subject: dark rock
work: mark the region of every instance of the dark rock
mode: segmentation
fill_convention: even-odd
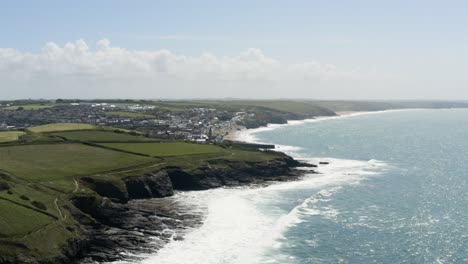
[[[121,251],[132,252],[153,252],[171,240],[180,240],[184,238],[180,234],[166,231],[170,230],[178,230],[183,233],[189,227],[194,227],[201,224],[203,216],[190,213],[190,209],[170,199],[175,190],[202,190],[224,186],[233,186],[251,184],[264,184],[270,181],[285,181],[297,179],[304,172],[293,168],[305,165],[288,156],[279,154],[278,158],[266,161],[251,162],[215,159],[208,162],[210,163],[190,171],[186,171],[176,167],[167,167],[155,172],[129,177],[122,179],[124,188],[118,187],[115,183],[98,181],[92,178],[82,178],[82,181],[100,195],[85,195],[72,197],[72,203],[82,212],[73,215],[86,229],[88,241],[86,245],[87,252],[79,263],[106,262],[122,259]],[[157,237],[159,242],[155,244],[153,237]]]
[[[122,202],[127,202],[129,198],[127,192],[113,182],[111,181],[99,181],[93,178],[88,177],[84,177],[80,179],[89,187],[101,196],[109,198],[115,201]]]
[[[158,198],[165,197],[173,195],[173,184],[169,175],[167,171],[161,171],[156,173],[149,173],[142,176],[133,177],[129,177],[124,180],[127,189],[128,195],[130,199]]]

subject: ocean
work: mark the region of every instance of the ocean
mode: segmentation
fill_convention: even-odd
[[[225,188],[194,192],[179,192],[174,198],[179,202],[188,204],[196,212],[204,215],[203,226],[183,231],[185,239],[172,241],[156,253],[143,256],[137,263],[153,264],[217,264],[292,263],[468,263],[468,109],[451,109],[446,110],[410,110],[375,112],[292,122],[287,125],[275,125],[245,132],[242,136],[245,140],[277,144],[279,150],[310,163],[329,162],[318,167],[319,174],[306,175],[301,181],[277,183],[263,188],[244,187],[240,188]]]

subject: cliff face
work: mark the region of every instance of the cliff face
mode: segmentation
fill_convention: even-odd
[[[81,178],[87,185],[102,197],[108,198],[115,202],[124,203],[134,199],[138,199],[159,198],[173,195],[175,190],[203,190],[225,186],[233,186],[270,181],[281,181],[294,179],[295,174],[292,168],[301,164],[288,156],[285,156],[270,160],[254,162],[226,160],[211,160],[208,165],[202,166],[190,171],[187,171],[177,167],[167,167],[151,173],[127,177],[122,179],[123,183],[108,181],[101,181],[91,178]]]
[[[259,183],[270,181],[283,181],[296,179],[300,174],[294,167],[303,165],[288,156],[282,156],[271,160],[256,162],[235,161],[227,160],[215,160],[206,165],[187,172],[179,167],[168,167],[152,173],[123,178],[123,185],[110,182],[97,182],[90,179],[85,179],[88,185],[97,192],[100,196],[78,196],[73,198],[74,205],[89,217],[80,217],[80,222],[86,227],[88,240],[86,251],[86,261],[111,261],[120,259],[118,252],[123,249],[131,251],[144,251],[150,236],[156,236],[163,241],[167,240],[162,230],[173,225],[180,225],[184,219],[168,204],[158,203],[156,199],[148,200],[148,198],[159,198],[173,195],[175,190],[202,190],[224,186],[234,186]],[[158,215],[163,217],[159,220]]]

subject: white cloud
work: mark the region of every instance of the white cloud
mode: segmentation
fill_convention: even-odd
[[[125,37],[140,39],[144,39],[163,40],[183,40],[194,39],[195,37],[188,35],[128,35]]]
[[[98,41],[95,49],[90,48],[86,42],[82,40],[66,44],[62,47],[52,42],[46,44],[40,53],[27,53],[12,49],[0,49],[0,91],[7,97],[134,97],[142,98],[221,97],[273,97],[291,96],[290,92],[297,91],[297,97],[311,97],[323,88],[326,82],[359,81],[372,80],[376,78],[376,73],[372,71],[364,71],[357,69],[343,70],[334,65],[316,62],[284,63],[267,56],[259,49],[249,49],[236,56],[219,56],[209,53],[205,53],[198,56],[186,56],[166,50],[148,51],[138,51],[112,46],[107,39]],[[285,85],[295,85],[288,92],[282,89]],[[316,90],[311,90],[310,86],[320,84],[321,88],[317,86]],[[270,89],[269,93],[265,93],[265,89]]]

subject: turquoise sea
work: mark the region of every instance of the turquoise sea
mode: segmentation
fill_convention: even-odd
[[[279,150],[285,151],[297,158],[314,163],[325,161],[331,163],[317,168],[320,174],[309,174],[300,181],[274,184],[263,188],[218,189],[199,192],[181,192],[174,198],[181,202],[190,204],[194,210],[204,214],[204,224],[199,228],[186,231],[184,240],[171,242],[156,254],[146,256],[142,263],[173,264],[178,263],[191,264],[308,263],[468,263],[468,110],[463,109],[445,110],[408,110],[380,112],[312,120],[248,131],[243,138],[279,145]]]

